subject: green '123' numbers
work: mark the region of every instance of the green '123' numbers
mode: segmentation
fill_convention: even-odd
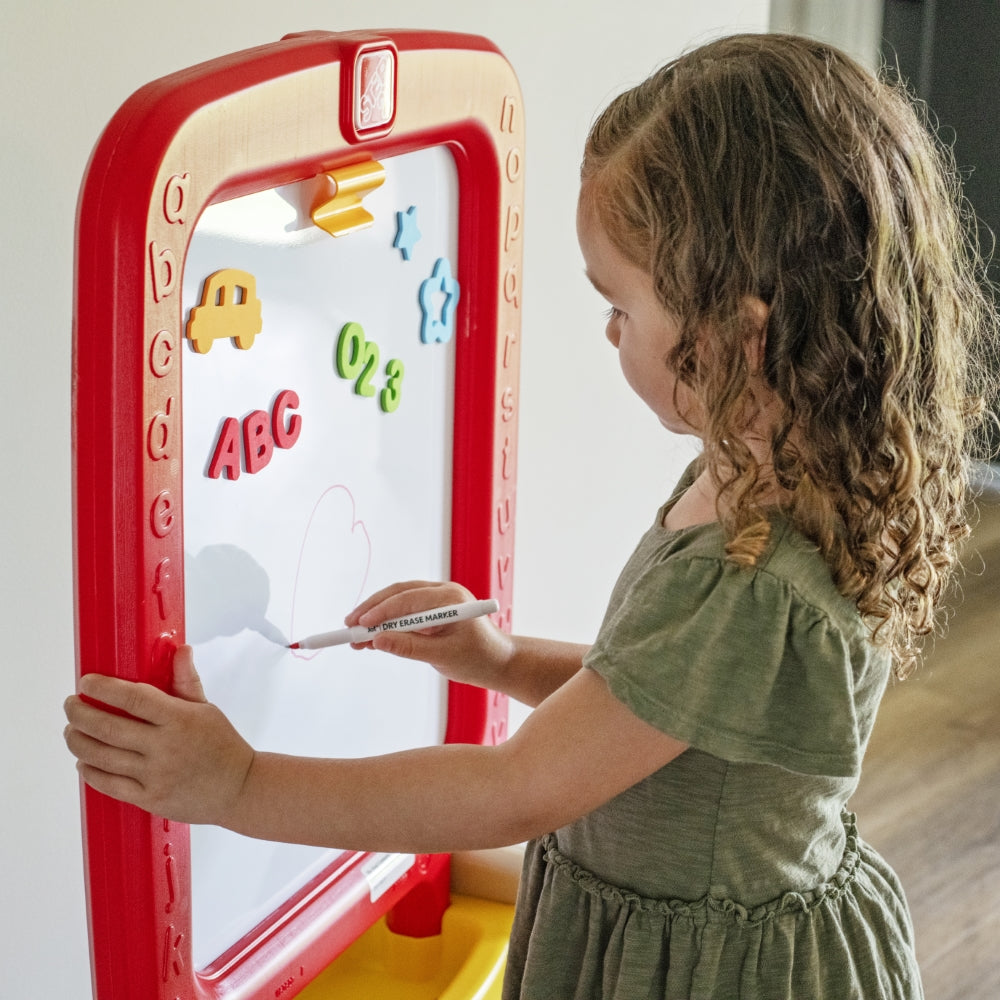
[[[377,344],[367,341],[362,326],[356,322],[349,322],[341,329],[336,350],[336,367],[339,377],[355,381],[354,392],[361,397],[374,397],[378,391],[372,381],[379,368],[380,353]],[[394,412],[399,406],[401,394],[401,384],[405,368],[399,359],[390,359],[385,366],[386,386],[378,393],[380,409],[387,413]]]

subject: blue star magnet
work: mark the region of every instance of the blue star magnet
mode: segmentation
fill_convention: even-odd
[[[393,243],[393,247],[399,249],[404,260],[410,261],[414,244],[420,239],[422,235],[416,224],[416,206],[411,206],[406,212],[397,212],[397,233]]]
[[[431,277],[421,283],[419,297],[422,314],[421,331],[421,341],[426,344],[435,342],[444,343],[450,340],[454,332],[455,313],[460,293],[459,282],[453,278],[450,263],[446,258],[440,258],[436,261]],[[444,300],[438,309],[435,305],[435,295],[444,294]]]

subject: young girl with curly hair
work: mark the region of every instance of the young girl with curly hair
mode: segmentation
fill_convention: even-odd
[[[577,231],[589,279],[610,305],[606,330],[629,384],[670,430],[700,437],[704,451],[656,515],[620,576],[594,644],[587,647],[503,634],[485,619],[414,633],[380,633],[371,646],[431,663],[448,678],[504,691],[537,708],[501,747],[445,746],[362,760],[307,760],[254,752],[203,695],[186,646],[176,654],[174,694],[94,674],[81,679],[80,692],[139,718],[124,719],[72,697],[66,738],[85,780],[99,790],[179,821],[216,823],[255,837],[382,851],[447,851],[529,841],[509,955],[504,997],[699,1000],[912,1000],[922,995],[907,904],[892,870],[860,837],[848,810],[878,705],[891,673],[906,676],[932,630],[967,527],[969,439],[983,405],[975,388],[977,343],[995,344],[996,323],[949,160],[901,91],[877,80],[841,53],[812,40],[757,34],[718,40],[675,60],[609,105],[585,144]],[[458,585],[408,582],[378,592],[347,618],[368,625],[467,597]]]

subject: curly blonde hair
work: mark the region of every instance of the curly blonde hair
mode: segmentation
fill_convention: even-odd
[[[995,350],[997,318],[952,159],[903,88],[878,80],[843,53],[813,40],[780,34],[721,38],[675,60],[612,102],[595,122],[587,141],[581,174],[602,225],[619,252],[652,275],[658,299],[680,324],[680,341],[667,360],[705,412],[703,463],[727,471],[717,482],[730,559],[752,565],[769,538],[765,492],[778,482],[786,515],[819,548],[841,593],[856,602],[876,641],[890,647],[897,676],[906,676],[919,658],[920,638],[933,631],[944,590],[955,569],[958,543],[968,534],[967,494],[972,433],[984,408],[977,344]],[[762,375],[783,409],[770,437],[774,474],[760,468],[742,436],[754,375]],[[747,342],[757,331],[747,313],[748,298],[768,306],[762,366],[755,373]]]

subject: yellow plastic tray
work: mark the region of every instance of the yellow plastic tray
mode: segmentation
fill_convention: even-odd
[[[443,916],[441,935],[427,938],[412,938],[391,933],[383,920],[373,926],[298,995],[299,1000],[443,1000],[499,1000],[514,909],[512,905],[455,895]]]

